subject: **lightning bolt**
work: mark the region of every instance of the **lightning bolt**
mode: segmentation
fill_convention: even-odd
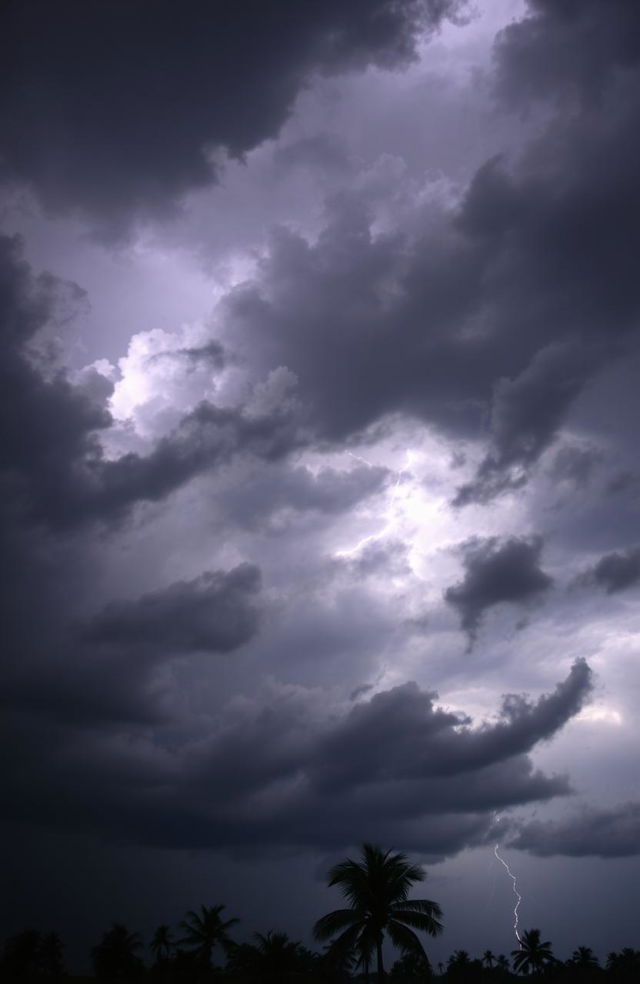
[[[517,899],[513,911],[514,918],[513,929],[519,945],[521,946],[521,940],[518,929],[519,920],[518,911],[522,901],[522,897],[517,888],[517,878],[512,872],[508,864],[501,856],[499,852],[499,846],[497,843],[494,848],[494,854],[497,860],[502,864],[512,881],[512,885],[513,891]]]

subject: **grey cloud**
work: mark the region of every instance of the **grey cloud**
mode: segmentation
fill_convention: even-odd
[[[528,16],[504,29],[498,40],[497,49],[499,71],[497,89],[503,99],[511,105],[522,105],[536,99],[556,100],[563,97],[573,102],[577,92],[584,101],[601,99],[607,82],[616,70],[633,66],[640,60],[640,13],[636,4],[627,0],[574,0],[560,4],[552,0],[529,0]]]
[[[484,841],[490,834],[492,812],[509,806],[547,800],[571,791],[566,776],[547,776],[536,770],[525,752],[553,734],[576,713],[588,690],[589,669],[577,662],[565,682],[533,704],[521,699],[503,704],[501,723],[472,728],[469,720],[435,707],[433,694],[421,692],[415,684],[398,687],[332,717],[305,693],[274,693],[269,703],[244,702],[212,726],[212,734],[180,746],[171,738],[166,745],[159,729],[152,740],[116,741],[94,730],[80,744],[62,731],[48,746],[46,759],[32,774],[32,785],[44,784],[40,792],[28,797],[20,781],[21,770],[9,777],[21,794],[10,799],[12,811],[26,817],[37,807],[39,819],[51,820],[60,795],[69,800],[69,820],[135,842],[181,847],[291,843],[321,847],[344,846],[371,832],[386,842],[420,843],[423,852],[444,855]]]
[[[242,356],[262,370],[285,364],[298,376],[309,419],[319,436],[335,440],[360,432],[391,413],[404,413],[424,420],[451,434],[488,442],[488,452],[477,480],[458,501],[490,497],[503,489],[523,484],[542,452],[550,446],[586,383],[605,365],[637,348],[638,293],[629,250],[640,227],[636,213],[640,141],[628,143],[640,113],[634,87],[630,85],[611,114],[575,116],[556,130],[551,126],[515,166],[494,159],[478,171],[455,215],[426,208],[411,231],[372,235],[367,205],[356,194],[346,195],[330,210],[324,231],[313,245],[290,232],[277,233],[255,279],[230,294],[219,310]]]
[[[602,463],[602,453],[595,447],[582,447],[568,443],[560,446],[552,461],[550,468],[550,475],[556,480],[568,482],[577,487],[584,487],[588,485],[598,465]]]
[[[596,856],[601,858],[630,857],[640,853],[640,802],[628,802],[615,807],[600,810],[587,809],[561,820],[544,822],[538,821],[517,825],[517,831],[510,839],[511,846],[528,851],[536,856],[545,857],[561,855],[572,857]]]
[[[447,602],[458,610],[461,618],[461,626],[473,641],[487,610],[501,603],[525,604],[538,597],[552,585],[552,578],[540,568],[540,557],[543,543],[541,537],[528,539],[513,537],[503,540],[493,537],[484,539],[475,538],[467,542],[463,547],[464,578],[461,582],[446,589],[444,596]]]
[[[591,690],[591,673],[585,661],[581,659],[574,664],[568,677],[552,694],[542,696],[534,705],[519,695],[509,695],[503,699],[500,719],[496,724],[470,730],[468,720],[433,706],[434,695],[420,691],[416,684],[407,684],[373,697],[367,703],[354,707],[342,724],[327,741],[320,755],[319,780],[331,786],[343,788],[377,780],[382,781],[394,778],[450,777],[478,769],[486,769],[514,756],[531,750],[538,742],[550,738],[581,709]],[[349,747],[349,756],[340,755],[338,749]],[[378,748],[375,758],[371,757],[372,744]]]
[[[256,529],[284,513],[317,513],[330,516],[337,515],[355,507],[358,503],[383,489],[390,476],[388,469],[379,467],[359,466],[348,471],[340,471],[327,466],[315,473],[305,466],[287,467],[281,464],[271,468],[262,463],[259,472],[251,472],[240,482],[236,481],[228,492],[222,490],[218,496],[227,518],[249,529]]]
[[[227,572],[205,572],[191,581],[176,582],[165,589],[148,594],[134,601],[113,602],[91,620],[86,629],[86,638],[92,642],[127,648],[148,648],[160,653],[193,651],[226,652],[246,643],[256,632],[258,625],[258,612],[255,603],[260,586],[260,571],[253,565],[243,564]]]
[[[634,547],[624,551],[611,553],[604,556],[589,570],[580,575],[579,580],[581,584],[593,584],[604,589],[610,595],[627,589],[640,582],[640,547]]]
[[[408,549],[406,544],[400,540],[380,537],[366,543],[363,548],[354,555],[334,559],[334,566],[344,569],[359,578],[374,576],[390,576],[405,575],[411,573],[411,567],[408,561]]]
[[[516,488],[524,482],[529,467],[538,460],[542,452],[553,440],[569,406],[580,392],[586,379],[597,365],[594,355],[576,343],[570,342],[554,344],[540,350],[522,373],[514,379],[499,379],[494,390],[491,417],[491,437],[492,449],[479,467],[476,479],[459,490],[455,500],[456,505],[464,505],[472,501],[486,501],[507,488]]]
[[[314,71],[338,71],[371,63],[393,66],[412,57],[417,33],[435,28],[444,17],[456,16],[461,0],[354,0],[302,6],[293,0],[268,5],[256,0],[226,7],[199,0],[185,0],[178,12],[171,0],[158,0],[152,5],[106,0],[89,4],[68,0],[52,5],[43,0],[3,3],[0,30],[5,79],[0,107],[3,118],[2,156],[4,177],[31,181],[47,207],[84,209],[119,231],[135,208],[170,209],[176,197],[188,189],[211,181],[214,175],[205,150],[224,147],[238,157],[277,133],[306,77]]]

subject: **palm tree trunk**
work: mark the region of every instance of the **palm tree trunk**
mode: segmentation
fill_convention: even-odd
[[[378,984],[383,984],[384,978],[384,972],[382,948],[382,940],[379,936],[376,941],[377,970]]]

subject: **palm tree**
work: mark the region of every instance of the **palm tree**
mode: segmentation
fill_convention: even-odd
[[[496,958],[492,951],[489,949],[485,950],[482,958],[482,963],[490,969],[492,968],[496,960]]]
[[[139,934],[129,932],[123,924],[113,924],[110,930],[104,934],[101,943],[92,949],[92,960],[96,975],[100,979],[128,979],[141,971],[142,964],[135,952],[140,949],[142,944]]]
[[[348,858],[334,866],[329,873],[329,886],[339,885],[350,908],[334,910],[317,921],[314,927],[315,936],[322,941],[338,935],[335,941],[336,946],[345,950],[357,949],[366,973],[372,954],[376,954],[378,982],[382,984],[384,973],[382,949],[383,935],[387,932],[393,944],[406,953],[419,953],[428,959],[414,928],[435,937],[442,930],[440,905],[432,901],[408,899],[408,893],[413,883],[424,880],[425,876],[423,869],[407,859],[406,855],[383,850],[378,846],[365,842],[359,862]]]
[[[540,972],[545,967],[554,962],[550,941],[540,941],[540,930],[533,929],[524,932],[520,938],[520,949],[512,951],[513,962],[515,970],[524,974]]]
[[[312,962],[311,954],[299,943],[292,941],[285,933],[270,931],[265,934],[254,933],[255,944],[246,943],[235,947],[232,953],[230,963],[233,969],[262,984],[277,984],[289,980],[298,979]]]
[[[44,974],[49,977],[54,979],[62,977],[64,972],[63,944],[59,935],[55,932],[51,931],[43,935],[40,946],[40,963]]]
[[[156,930],[150,945],[150,948],[154,955],[157,963],[170,957],[171,953],[175,946],[175,942],[170,927],[165,924],[161,924]]]
[[[239,921],[236,917],[223,921],[220,916],[225,905],[209,906],[200,905],[201,915],[192,910],[187,913],[187,919],[179,924],[186,934],[179,942],[191,948],[192,955],[201,966],[207,969],[211,967],[212,953],[215,946],[219,944],[226,951],[233,942],[228,935],[228,929]]]
[[[570,962],[573,966],[586,969],[598,967],[599,965],[598,960],[590,947],[580,946],[571,955]]]

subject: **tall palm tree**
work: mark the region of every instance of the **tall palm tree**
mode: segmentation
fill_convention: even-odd
[[[348,858],[334,866],[329,873],[329,886],[339,885],[350,907],[329,912],[315,923],[314,932],[317,939],[326,940],[337,935],[335,942],[339,948],[347,950],[357,949],[366,972],[372,955],[376,955],[378,983],[382,984],[384,973],[382,946],[385,930],[395,946],[405,953],[419,953],[428,959],[421,942],[413,929],[435,936],[442,931],[440,906],[434,901],[409,899],[407,894],[413,883],[424,880],[425,875],[421,867],[409,861],[405,854],[382,850],[379,846],[365,842],[359,862]]]
[[[187,919],[179,924],[186,934],[179,942],[190,947],[193,956],[201,966],[207,968],[211,968],[212,953],[215,946],[220,945],[226,952],[233,942],[228,935],[228,930],[239,921],[236,917],[223,922],[221,915],[225,905],[209,906],[201,905],[200,915],[191,909],[187,914]]]
[[[170,927],[165,924],[161,924],[156,930],[150,944],[150,948],[157,962],[167,959],[171,954],[175,946],[175,942]]]
[[[517,972],[525,974],[539,972],[554,961],[550,941],[540,941],[541,932],[537,928],[524,932],[520,938],[520,949],[512,951],[514,968]]]

